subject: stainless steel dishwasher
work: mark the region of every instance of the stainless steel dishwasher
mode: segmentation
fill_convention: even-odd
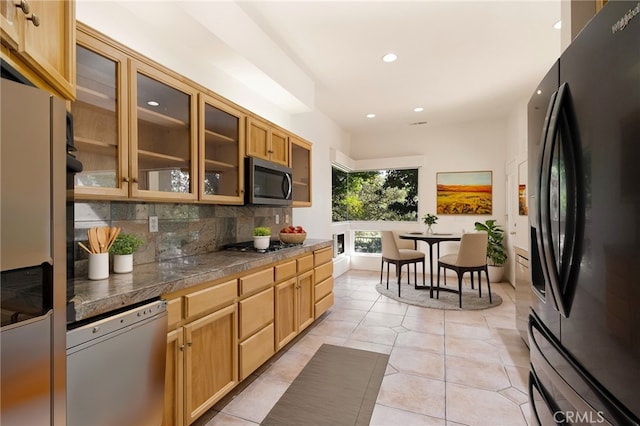
[[[72,426],[125,425],[158,425],[162,424],[165,364],[167,334],[166,301],[154,301],[67,331],[67,425]]]

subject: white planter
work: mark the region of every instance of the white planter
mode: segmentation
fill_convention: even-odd
[[[129,254],[125,255],[113,255],[113,269],[114,273],[127,273],[132,272],[133,268],[133,254]]]
[[[489,279],[491,283],[497,282],[501,282],[503,278],[505,266],[504,265],[498,266],[493,266],[489,265],[488,268]]]
[[[269,247],[270,243],[271,236],[254,236],[254,248],[258,249],[259,250],[265,250]]]

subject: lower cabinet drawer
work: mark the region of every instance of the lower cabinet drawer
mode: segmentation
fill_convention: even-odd
[[[239,340],[242,341],[274,320],[274,289],[270,288],[239,302]]]
[[[326,296],[322,299],[319,301],[315,303],[315,316],[316,320],[319,317],[329,309],[334,303],[334,295],[335,294],[331,293],[330,294]]]
[[[315,286],[315,301],[318,301],[323,298],[327,295],[332,292],[334,282],[333,277],[331,277],[321,282]]]
[[[240,286],[240,295],[242,296],[251,293],[260,289],[268,286],[274,282],[274,271],[273,267],[271,267],[266,269],[240,278],[239,280]]]
[[[168,329],[171,330],[173,326],[180,322],[182,318],[182,297],[177,298],[173,299],[167,301],[167,313]]]
[[[296,262],[297,261],[293,260],[288,262],[280,264],[275,266],[275,281],[278,282],[296,275],[297,269]]]
[[[237,296],[238,291],[237,286],[237,281],[234,279],[187,295],[184,297],[185,301],[185,317],[189,318],[205,312],[214,310],[214,309],[228,304],[234,301]]]
[[[314,264],[314,256],[312,255],[308,255],[297,259],[297,272],[300,273],[304,272],[313,268]]]
[[[320,282],[332,276],[333,272],[333,264],[332,262],[321,265],[315,268],[315,274],[314,278],[315,282]]]
[[[317,266],[331,261],[333,257],[333,250],[332,246],[327,248],[314,251],[314,262],[315,266]]]
[[[239,379],[242,380],[249,376],[254,371],[275,353],[274,348],[274,341],[275,337],[274,330],[274,324],[272,323],[243,342],[239,344]]]

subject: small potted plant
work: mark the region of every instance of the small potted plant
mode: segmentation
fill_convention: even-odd
[[[265,250],[269,247],[271,236],[271,229],[268,227],[257,227],[253,229],[254,247],[258,250]]]
[[[142,239],[133,234],[119,233],[109,250],[110,253],[113,254],[113,267],[114,273],[127,273],[133,271],[133,253],[144,243]]]
[[[426,234],[432,234],[432,225],[437,223],[438,217],[429,213],[428,213],[423,216],[423,221],[427,226]]]
[[[491,219],[484,222],[475,222],[474,226],[477,231],[483,231],[488,233],[487,253],[489,276],[491,282],[500,282],[504,273],[504,265],[507,259],[507,253],[503,243],[504,237],[504,230],[500,225],[496,224],[496,220]]]

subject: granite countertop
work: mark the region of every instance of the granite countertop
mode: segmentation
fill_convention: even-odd
[[[333,245],[332,240],[307,239],[302,245],[274,252],[264,253],[224,251],[169,260],[161,262],[136,265],[132,273],[122,274],[111,273],[108,279],[93,281],[83,278],[74,279],[75,295],[71,300],[76,313],[67,319],[69,323],[86,319],[141,302],[156,298],[161,295],[171,293],[204,283],[294,257]]]

